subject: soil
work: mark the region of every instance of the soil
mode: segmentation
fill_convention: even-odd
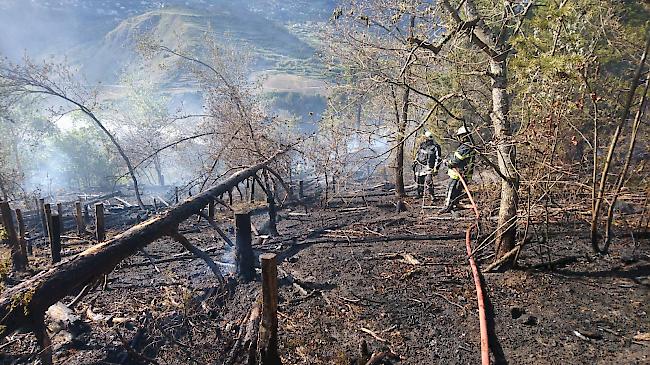
[[[256,239],[256,253],[275,252],[283,259],[279,267],[293,277],[295,285],[285,278],[280,279],[279,330],[279,351],[284,364],[356,364],[362,340],[372,352],[389,350],[399,358],[386,358],[385,364],[474,364],[480,361],[479,325],[476,296],[465,249],[464,230],[473,221],[470,209],[440,216],[436,211],[442,199],[431,202],[410,197],[406,199],[407,211],[397,214],[389,191],[380,187],[359,198],[346,193],[343,198],[331,198],[326,208],[321,199],[282,210],[277,228],[281,236]],[[548,240],[526,244],[519,257],[519,267],[504,273],[483,273],[483,286],[487,296],[491,358],[494,364],[650,364],[650,342],[641,335],[650,333],[650,246],[647,239],[622,235],[612,244],[610,256],[592,256],[585,223],[551,225]],[[202,260],[187,256],[182,246],[166,238],[148,246],[145,253],[128,258],[74,308],[75,319],[65,324],[50,323],[55,364],[221,364],[229,360],[241,364],[241,358],[230,353],[252,305],[260,300],[260,281],[245,283],[237,282],[232,263],[233,252],[205,221],[187,220],[181,228],[187,238],[219,261],[229,281],[229,290],[219,292],[216,278]],[[4,364],[36,363],[38,346],[30,333],[17,333],[2,340],[0,362]],[[48,251],[41,240],[36,240],[35,257],[30,258],[34,271],[48,266]],[[67,253],[77,252],[91,243],[71,240],[64,244]],[[491,263],[490,248],[477,252],[479,267]],[[232,234],[230,213],[222,208],[220,225]],[[117,220],[110,231],[113,235],[127,227]],[[264,213],[253,220],[263,232]],[[483,230],[489,231],[490,220],[485,220]],[[562,259],[555,266],[543,264]],[[74,297],[67,297],[62,303],[69,304]]]

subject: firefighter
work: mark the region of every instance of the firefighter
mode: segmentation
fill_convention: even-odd
[[[435,142],[433,133],[427,130],[424,134],[424,139],[419,145],[414,157],[413,166],[414,177],[417,184],[417,196],[418,198],[422,197],[424,191],[425,185],[429,194],[434,198],[433,180],[433,176],[438,173],[438,169],[442,161],[441,154],[441,149],[439,144]]]
[[[457,130],[456,137],[461,143],[454,153],[446,162],[448,169],[448,174],[451,179],[447,191],[444,208],[439,213],[448,213],[455,209],[462,195],[463,190],[463,186],[460,178],[461,174],[466,182],[471,180],[474,167],[475,152],[472,146],[473,144],[470,133],[463,125]]]

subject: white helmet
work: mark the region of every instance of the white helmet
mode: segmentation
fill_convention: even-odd
[[[462,126],[457,130],[456,135],[457,136],[462,136],[468,134],[469,132],[465,126]]]
[[[424,134],[425,137],[428,138],[433,138],[433,133],[430,131],[426,131]]]

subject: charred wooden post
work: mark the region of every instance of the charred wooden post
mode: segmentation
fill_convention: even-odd
[[[231,189],[227,192],[229,199],[229,205],[232,205],[233,203],[233,198],[232,189]]]
[[[98,242],[103,242],[106,237],[105,232],[104,211],[104,207],[103,203],[96,203],[95,206],[96,231],[96,238]]]
[[[43,236],[47,236],[48,232],[47,219],[44,213],[44,208],[45,202],[44,204],[45,199],[43,198],[39,198],[38,201],[38,207],[39,217],[41,218],[42,230]]]
[[[89,224],[91,222],[89,210],[89,206],[82,200],[80,200],[84,210],[84,221],[85,225]]]
[[[19,237],[21,249],[21,253],[22,253],[25,259],[25,263],[28,264],[28,254],[32,256],[33,252],[31,241],[28,244],[26,237],[26,228],[23,217],[21,209],[16,209],[15,211],[18,224],[19,228]]]
[[[235,214],[236,236],[236,253],[237,273],[241,279],[247,282],[253,280],[255,272],[254,269],[254,254],[252,248],[251,217],[249,212]]]
[[[2,215],[2,221],[6,231],[8,243],[11,251],[12,263],[12,269],[15,271],[22,271],[26,269],[27,261],[26,255],[23,255],[21,249],[19,239],[15,229],[12,212],[8,202],[0,202],[0,212]]]
[[[52,234],[50,247],[51,247],[52,262],[53,264],[57,263],[61,261],[61,217],[57,213],[51,216],[52,229],[51,230]]]
[[[255,200],[255,191],[256,181],[256,177],[255,177],[251,179],[250,186],[250,202],[254,202]]]
[[[175,187],[175,203],[178,204],[179,202],[179,188],[177,187]]]
[[[299,182],[299,198],[300,200],[304,199],[304,182],[305,181],[301,180]]]
[[[76,214],[75,218],[77,227],[77,233],[80,237],[84,234],[85,230],[85,226],[84,215],[83,217],[81,202],[77,201],[76,203],[75,201],[75,210]]]
[[[269,212],[269,231],[270,235],[274,236],[278,236],[277,225],[277,209],[273,192],[270,187],[267,186],[267,201]]]
[[[52,240],[52,235],[53,237],[52,230],[52,225],[51,216],[52,218],[51,205],[48,203],[43,205],[44,209],[43,209],[46,222],[47,230],[48,242],[51,246]]]
[[[267,253],[260,256],[260,260],[262,269],[262,292],[263,296],[262,311],[262,318],[259,333],[257,349],[259,350],[261,364],[268,365],[272,365],[281,364],[278,349],[278,319],[277,315],[278,305],[278,281],[277,277],[278,273],[276,255],[272,253]]]
[[[153,199],[154,212],[157,213],[158,213],[158,209],[157,202],[156,198]]]
[[[215,201],[211,199],[208,205],[208,216],[210,219],[214,219],[215,215]]]

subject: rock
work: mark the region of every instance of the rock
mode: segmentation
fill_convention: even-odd
[[[516,306],[512,306],[510,309],[511,318],[513,319],[517,319],[521,317],[524,313],[525,315],[525,309]]]

